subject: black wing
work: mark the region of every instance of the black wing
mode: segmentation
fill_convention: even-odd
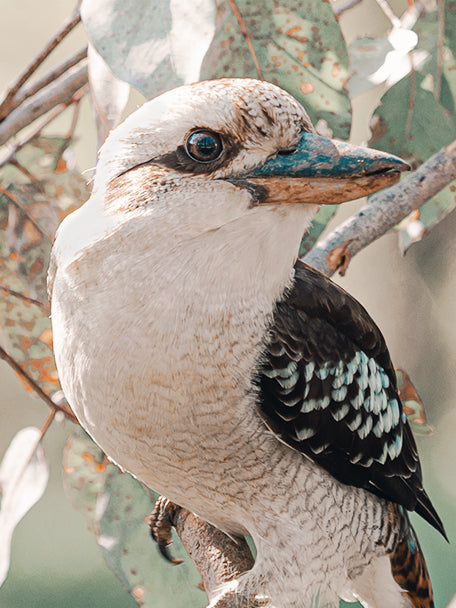
[[[298,260],[295,269],[295,282],[287,297],[277,305],[267,345],[260,366],[258,378],[259,390],[258,408],[269,428],[285,443],[306,455],[343,483],[364,488],[379,496],[416,511],[445,536],[443,526],[422,485],[422,474],[415,442],[401,405],[397,390],[396,377],[383,336],[364,308],[346,292],[320,273]]]

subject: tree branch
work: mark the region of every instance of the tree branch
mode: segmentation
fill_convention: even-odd
[[[456,178],[456,139],[430,158],[415,171],[395,185],[373,196],[370,202],[357,213],[335,229],[332,233],[318,243],[302,260],[329,276],[342,266],[342,275],[349,260],[361,250],[395,226],[412,212],[421,206]]]
[[[76,64],[53,82],[45,87],[31,98],[15,109],[0,123],[0,145],[4,144],[8,139],[15,135],[22,129],[41,116],[60,104],[69,102],[76,92],[86,85],[88,81],[87,59],[83,59]]]
[[[225,593],[221,588],[236,579],[243,573],[251,569],[255,562],[245,539],[233,540],[219,530],[200,519],[195,515],[184,509],[178,509],[173,518],[174,526],[187,552],[197,568],[202,578],[205,590],[210,600],[209,608],[259,608],[267,605],[267,600],[244,596],[226,587]]]
[[[20,90],[14,97],[12,101],[10,111],[11,111],[23,103],[27,99],[31,97],[46,86],[54,81],[76,64],[87,57],[87,47],[86,47],[48,73],[42,78],[28,87]]]
[[[40,53],[24,71],[18,78],[14,84],[10,87],[0,105],[0,120],[4,119],[11,111],[14,99],[19,90],[55,48],[73,29],[81,20],[78,10],[70,19],[66,21],[60,29]]]
[[[42,130],[69,106],[75,104],[77,105],[86,91],[86,86],[76,92],[71,99],[61,104],[57,107],[49,114],[45,118],[36,128],[27,134],[27,136],[18,141],[17,139],[13,145],[9,146],[0,157],[0,168],[6,164],[11,163],[19,166],[15,157],[18,151],[32,140],[40,135]],[[69,132],[66,136],[68,140],[73,134],[75,126],[75,122],[77,117],[73,117]]]

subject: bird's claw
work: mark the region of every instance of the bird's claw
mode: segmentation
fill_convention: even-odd
[[[182,560],[178,558],[173,558],[168,549],[172,542],[171,530],[174,524],[174,518],[180,507],[170,501],[165,496],[160,496],[156,502],[154,510],[149,517],[148,522],[150,530],[151,536],[156,543],[161,554],[165,559],[175,565],[181,564]]]

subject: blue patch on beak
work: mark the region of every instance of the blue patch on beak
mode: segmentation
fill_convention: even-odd
[[[399,157],[377,150],[358,146],[316,135],[312,133],[304,132],[297,147],[293,152],[286,154],[279,154],[275,157],[270,159],[250,173],[251,176],[265,177],[272,176],[344,178],[371,175],[393,171],[405,171],[410,169],[409,165]]]

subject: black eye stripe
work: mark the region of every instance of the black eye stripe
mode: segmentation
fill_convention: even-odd
[[[209,163],[218,159],[222,154],[224,149],[222,139],[218,133],[205,129],[194,131],[187,136],[184,146],[186,152],[191,159],[201,163]]]

